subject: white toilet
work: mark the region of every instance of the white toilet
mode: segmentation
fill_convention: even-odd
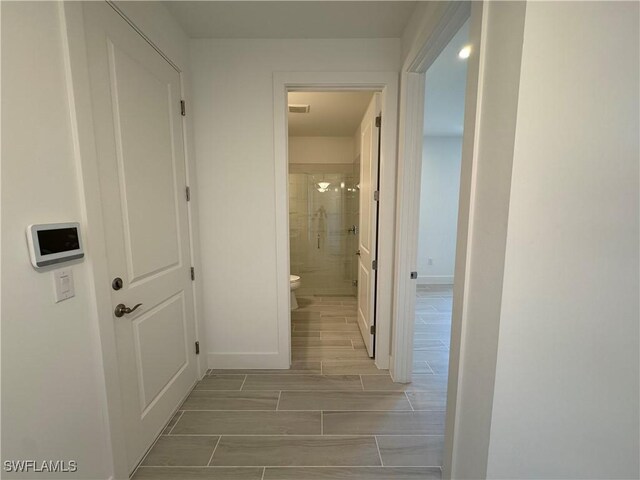
[[[292,311],[298,308],[298,303],[294,291],[299,288],[301,284],[301,280],[300,276],[294,275],[290,275],[290,307]]]

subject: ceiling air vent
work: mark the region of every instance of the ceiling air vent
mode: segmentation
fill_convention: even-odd
[[[288,108],[289,113],[309,113],[310,109],[310,105],[296,104],[290,104],[289,103]]]

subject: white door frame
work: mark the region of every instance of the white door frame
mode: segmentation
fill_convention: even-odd
[[[396,272],[394,296],[396,300],[394,307],[393,361],[390,372],[395,382],[406,383],[411,382],[413,361],[413,333],[416,295],[416,280],[411,278],[411,272],[416,271],[421,179],[425,90],[425,73],[470,15],[469,3],[464,2],[442,2],[427,18],[431,21],[421,29],[418,45],[407,57],[401,73],[401,88],[398,157],[398,215],[396,231]],[[459,290],[464,278],[456,272],[454,289]],[[462,208],[459,212],[458,225],[469,220]],[[459,244],[456,253],[456,264],[461,253]],[[463,169],[469,167],[463,162]]]
[[[416,281],[411,278],[411,272],[416,270],[421,178],[425,81],[425,72],[468,18],[471,22],[469,40],[474,50],[467,63],[467,78],[457,231],[452,320],[444,452],[443,457],[443,478],[450,478],[458,398],[459,369],[462,333],[466,311],[468,259],[467,255],[470,227],[473,217],[473,207],[476,155],[474,147],[476,143],[476,117],[479,107],[478,91],[481,87],[480,58],[483,53],[481,41],[483,1],[471,5],[467,2],[445,2],[435,5],[419,29],[417,45],[408,55],[402,70],[399,136],[398,195],[398,218],[396,234],[396,266],[393,345],[394,356],[391,371],[394,381],[411,382],[413,361],[413,335],[416,295]]]
[[[378,229],[378,272],[375,365],[381,369],[389,368],[391,324],[392,313],[395,216],[396,163],[398,72],[275,72],[273,78],[276,225],[276,253],[279,361],[280,368],[289,368],[291,352],[290,311],[290,282],[288,188],[287,93],[291,91],[374,90],[382,92],[382,122],[380,164],[380,213]]]
[[[95,307],[89,320],[95,325],[94,341],[99,350],[96,356],[105,378],[96,378],[97,388],[102,391],[102,404],[106,415],[105,422],[108,435],[105,457],[111,461],[112,479],[129,478],[125,438],[124,420],[121,403],[121,395],[115,334],[105,240],[105,227],[100,196],[95,194],[99,189],[98,161],[95,141],[93,115],[82,2],[60,2],[59,9],[63,35],[63,46],[73,148],[82,200],[82,223],[84,230],[86,261],[91,280],[89,296]],[[168,57],[112,2],[106,2],[120,15],[179,72],[184,96],[184,72]],[[189,184],[193,179],[193,167],[189,164],[194,160],[188,156],[188,133],[187,122],[183,116],[183,134],[185,138],[185,170]],[[188,214],[191,262],[193,266],[197,260],[193,246],[194,230],[192,206],[188,204]],[[203,358],[198,358],[198,377],[202,377],[206,371],[206,363]],[[196,339],[202,343],[199,333],[199,318],[194,318]],[[197,304],[194,287],[194,313],[198,315]]]

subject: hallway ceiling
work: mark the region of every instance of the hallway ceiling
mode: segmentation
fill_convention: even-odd
[[[164,3],[190,38],[261,38],[270,39],[343,38],[400,38],[417,2],[411,1],[169,1]]]
[[[426,75],[424,135],[431,135],[454,136],[462,135],[464,115],[466,84],[467,60],[459,59],[458,54],[461,48],[467,44],[468,40],[469,21],[467,21],[456,34],[427,71]]]
[[[288,113],[289,136],[352,136],[359,126],[373,94],[372,92],[355,92],[290,92],[288,104],[310,105],[310,112],[305,114],[297,113]]]

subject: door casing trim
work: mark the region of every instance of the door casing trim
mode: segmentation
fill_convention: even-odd
[[[292,91],[332,91],[363,90],[380,91],[383,116],[382,125],[382,147],[380,157],[380,220],[378,230],[378,270],[375,363],[379,369],[389,369],[393,286],[396,197],[396,174],[398,91],[398,72],[273,72],[275,189],[276,225],[276,275],[278,330],[278,368],[289,368],[291,359],[290,304],[290,283],[288,186],[287,105],[287,92]]]
[[[451,478],[451,472],[459,393],[461,346],[466,318],[469,237],[473,214],[477,136],[476,120],[480,107],[478,92],[481,88],[483,2],[448,2],[431,4],[419,28],[414,48],[408,54],[401,72],[401,89],[398,158],[398,219],[396,227],[396,259],[393,322],[393,361],[390,371],[395,381],[408,383],[412,378],[416,280],[410,278],[411,272],[417,270],[417,259],[425,90],[425,72],[464,23],[470,18],[470,41],[474,35],[479,41],[476,52],[468,59],[462,159],[457,231],[451,341],[447,391],[445,437],[443,457],[443,478]]]

